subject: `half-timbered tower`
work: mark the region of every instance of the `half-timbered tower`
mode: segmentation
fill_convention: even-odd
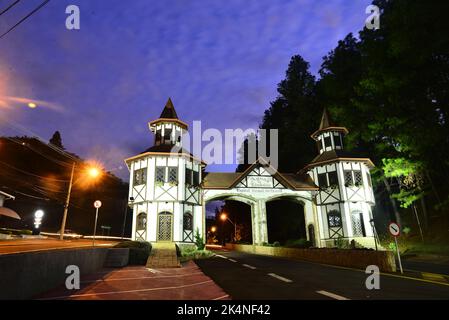
[[[374,248],[375,244],[371,208],[375,203],[370,174],[370,169],[373,165],[370,159],[360,157],[344,150],[344,138],[348,131],[345,127],[337,126],[332,122],[328,112],[324,109],[319,129],[312,134],[312,138],[316,141],[319,154],[305,169],[319,187],[316,199],[317,210],[321,221],[320,226],[320,238],[324,245],[333,245],[336,239],[354,240],[361,245]]]
[[[196,229],[203,235],[203,224],[205,220],[202,212],[200,187],[202,162],[194,157],[182,147],[183,134],[188,128],[187,124],[179,119],[170,98],[164,108],[159,118],[149,123],[149,129],[155,134],[154,145],[140,154],[125,160],[130,171],[129,204],[133,209],[132,239],[156,242],[165,241],[186,242],[193,242]]]

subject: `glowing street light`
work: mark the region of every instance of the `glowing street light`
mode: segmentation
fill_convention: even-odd
[[[236,224],[230,220],[226,213],[222,213],[220,216],[220,218],[224,223],[227,219],[234,227],[234,241],[236,241]]]
[[[215,233],[217,229],[215,228],[217,227],[213,226],[211,228],[211,232],[214,233]]]
[[[73,182],[74,174],[76,163],[74,162],[72,166],[71,175],[68,191],[66,201],[64,206],[64,210],[63,217],[60,230],[60,240],[64,240],[63,239],[67,217],[68,209],[69,206],[72,187],[74,183]],[[94,179],[100,177],[101,175],[101,171],[97,166],[91,165],[86,168],[89,177]]]
[[[44,217],[44,211],[39,209],[34,214],[34,225],[36,229],[39,229],[40,224],[41,226],[43,215]]]
[[[37,105],[35,103],[31,102],[29,102],[28,105],[29,108],[33,109],[37,107]]]

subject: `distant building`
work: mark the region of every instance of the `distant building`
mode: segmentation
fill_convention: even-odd
[[[366,247],[375,247],[375,242],[371,208],[375,205],[369,169],[374,166],[369,159],[357,156],[344,150],[344,137],[348,130],[332,123],[328,113],[324,111],[319,128],[311,137],[317,141],[319,155],[304,168],[297,173],[281,173],[277,171],[261,158],[254,163],[244,173],[227,173],[205,172],[206,164],[183,148],[183,134],[188,128],[187,124],[179,119],[170,98],[159,118],[149,123],[149,128],[155,135],[154,146],[139,154],[125,160],[130,171],[129,204],[133,209],[132,239],[154,242],[168,241],[182,243],[193,243],[196,230],[206,239],[206,216],[205,203],[214,200],[233,200],[247,203],[251,208],[253,244],[261,244],[269,241],[267,229],[266,203],[278,199],[287,199],[298,202],[303,206],[307,238],[317,247],[334,246],[337,239],[353,240]]]

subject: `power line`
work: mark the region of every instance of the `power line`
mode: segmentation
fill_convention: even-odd
[[[13,7],[18,3],[20,2],[20,0],[16,0],[15,2],[10,5],[2,11],[0,12],[0,16],[7,12],[7,11]]]
[[[43,2],[37,7],[28,14],[13,26],[11,28],[1,35],[0,34],[0,39],[1,39],[17,27],[27,19],[47,4],[50,0],[46,0]]]

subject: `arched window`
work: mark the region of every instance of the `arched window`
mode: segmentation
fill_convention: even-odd
[[[335,227],[341,227],[342,225],[342,221],[340,212],[337,210],[332,210],[328,212],[328,223],[330,228]]]
[[[185,231],[189,230],[189,231],[193,230],[193,217],[191,213],[190,212],[186,212],[185,214],[184,212],[183,223],[183,227]]]
[[[136,229],[139,230],[146,230],[147,222],[147,214],[143,212],[138,214],[137,219]]]

